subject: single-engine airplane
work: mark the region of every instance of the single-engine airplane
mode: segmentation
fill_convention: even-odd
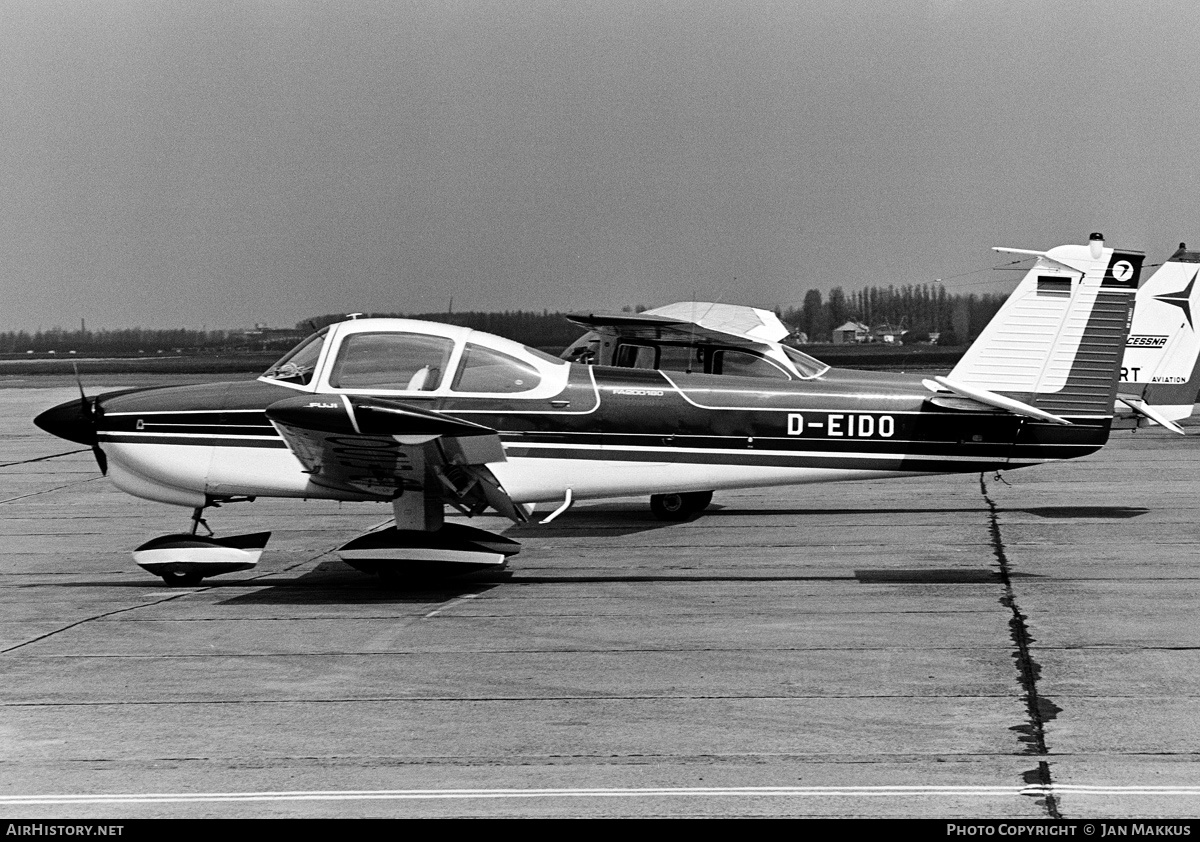
[[[136,563],[171,584],[195,585],[204,577],[255,566],[270,533],[219,538],[198,534],[206,508],[265,496],[391,503],[395,525],[360,536],[338,549],[344,562],[388,580],[433,563],[461,569],[497,569],[520,547],[513,539],[444,520],[446,504],[470,516],[492,509],[516,522],[530,521],[536,503],[556,506],[541,522],[552,521],[579,499],[650,495],[658,515],[675,519],[703,510],[716,490],[843,480],[1012,469],[1094,453],[1107,441],[1143,254],[1109,248],[1095,235],[1088,246],[1063,245],[1044,253],[948,377],[838,370],[801,356],[784,378],[586,365],[561,360],[503,338],[456,326],[403,319],[357,319],[332,325],[313,334],[254,381],[112,392],[65,403],[41,413],[35,423],[47,432],[92,446],[102,471],[131,495],[193,509],[191,532],[154,538],[133,551]]]

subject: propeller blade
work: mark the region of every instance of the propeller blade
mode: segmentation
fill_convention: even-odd
[[[91,448],[99,468],[103,476],[107,476],[107,470],[108,464],[106,455],[97,443]]]
[[[77,363],[72,360],[72,364],[80,394],[81,406],[80,405],[81,414],[87,421],[90,431],[90,439],[87,443],[91,445],[92,452],[102,475],[106,476],[108,464],[106,455],[100,447],[98,441],[98,419],[101,412],[97,399],[89,399],[86,395],[78,369]]]

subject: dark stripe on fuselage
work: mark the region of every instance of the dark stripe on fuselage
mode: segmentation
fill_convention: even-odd
[[[1010,416],[991,413],[926,413],[913,415],[900,413],[736,412],[747,416],[739,426],[756,435],[727,435],[676,433],[565,431],[560,432],[505,430],[500,435],[507,443],[599,446],[843,452],[894,453],[971,456],[993,459],[1013,457],[1066,458],[1079,454],[1079,448],[1093,450],[1100,425],[1064,427],[1023,422]],[[101,434],[101,440],[134,443],[285,447],[271,425],[183,423],[189,416],[200,422],[212,422],[210,415],[159,414],[146,414],[107,419],[109,428]],[[510,415],[500,419],[512,426],[519,419]],[[790,426],[794,435],[780,436]],[[754,417],[760,415],[771,415],[770,421]]]
[[[152,433],[146,434],[103,433],[98,437],[101,444],[108,442],[130,444],[172,445],[224,447],[286,449],[287,445],[282,438],[267,439],[242,436],[208,436],[202,435],[188,436]]]

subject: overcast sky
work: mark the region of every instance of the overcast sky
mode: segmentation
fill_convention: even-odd
[[[991,245],[1044,249],[1102,231],[1111,244],[1142,249],[1157,263],[1183,239],[1200,245],[1200,74],[1196,68],[1200,19],[1193,2],[927,0],[776,2],[603,2],[269,0],[0,0],[0,330],[62,327],[237,327],[263,321],[280,327],[324,312],[489,309],[608,310],[697,298],[770,307],[799,305],[806,289],[933,282],[961,291],[1010,290],[1019,275],[995,271]]]

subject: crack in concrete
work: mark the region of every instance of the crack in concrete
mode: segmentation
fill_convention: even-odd
[[[173,594],[166,597],[137,605],[127,606],[87,617],[52,630],[6,648],[0,649],[0,655],[4,655],[27,646],[40,642],[85,624],[124,613],[161,604],[186,596],[190,591]]]
[[[1039,694],[1037,686],[1042,667],[1032,657],[1031,645],[1034,641],[1029,632],[1025,616],[1020,610],[1012,584],[1012,577],[998,518],[998,509],[988,492],[985,475],[980,473],[980,491],[988,509],[988,526],[993,552],[998,565],[1003,591],[1000,603],[1010,611],[1009,629],[1015,648],[1013,655],[1026,704],[1028,723],[1012,728],[1026,746],[1025,753],[1046,759],[1049,755],[1045,739],[1045,725],[1061,711],[1054,703]],[[1044,805],[1052,819],[1062,819],[1057,800],[1051,788],[1053,784],[1048,760],[1042,759],[1035,768],[1023,774],[1024,783],[1045,786]]]
[[[73,481],[66,484],[21,495],[11,498],[0,500],[0,504],[5,504],[52,492],[95,481],[102,478],[99,474],[82,480]]]
[[[44,456],[6,463],[0,463],[0,468],[3,468],[34,463],[76,454],[81,453],[88,452],[89,448],[83,448],[75,450]]]

